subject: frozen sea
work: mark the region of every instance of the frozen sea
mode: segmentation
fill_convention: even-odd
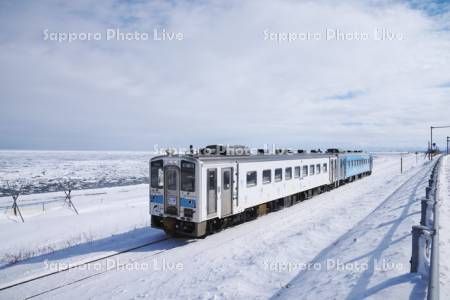
[[[107,152],[91,151],[0,151],[0,197],[7,196],[9,192],[8,185],[13,189],[18,189],[22,186],[21,194],[31,194],[57,191],[62,189],[61,185],[72,185],[74,189],[87,189],[140,184],[148,182],[148,163],[152,156],[151,152],[125,152],[111,151]]]

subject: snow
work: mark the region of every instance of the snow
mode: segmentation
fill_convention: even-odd
[[[396,154],[378,154],[375,158],[373,175],[296,205],[231,228],[199,240],[169,239],[138,250],[120,254],[111,259],[89,264],[83,268],[77,268],[15,287],[0,292],[0,299],[18,299],[40,294],[37,298],[77,298],[120,299],[125,298],[178,299],[182,298],[203,299],[263,299],[267,298],[322,299],[399,298],[423,299],[426,291],[426,280],[415,274],[409,274],[409,261],[411,253],[410,228],[420,222],[420,201],[415,200],[424,196],[427,181],[432,164],[420,157],[417,163],[415,155],[404,155],[404,173],[400,175],[400,157]],[[3,253],[24,249],[32,249],[56,242],[63,248],[64,241],[74,240],[69,234],[93,233],[91,242],[25,260],[0,270],[0,286],[49,271],[48,264],[73,263],[117,252],[125,247],[162,238],[164,233],[148,228],[148,190],[144,184],[132,187],[105,188],[92,191],[79,191],[74,201],[81,213],[78,217],[68,207],[60,207],[34,215],[30,212],[24,224],[5,218],[1,220],[1,240],[6,242],[1,247]],[[325,268],[327,263],[345,263],[348,268],[333,266]],[[39,236],[35,234],[38,225]],[[100,192],[107,194],[91,195]]]
[[[439,213],[440,211],[439,222],[440,220],[439,229],[439,248],[440,252],[439,256],[440,270],[440,299],[450,299],[450,156],[448,155],[443,158],[438,179],[439,186],[438,187]]]
[[[0,244],[0,266],[15,260],[43,254],[75,245],[105,238],[133,230],[149,226],[148,203],[148,185],[142,184],[133,186],[74,191],[72,200],[79,213],[79,215],[65,203],[63,193],[47,193],[23,196],[21,201],[36,203],[41,203],[45,201],[57,201],[45,206],[45,212],[41,205],[27,206],[20,208],[25,221],[24,223],[12,214],[12,209],[0,215],[0,241],[6,241]],[[11,199],[2,199],[3,202]]]

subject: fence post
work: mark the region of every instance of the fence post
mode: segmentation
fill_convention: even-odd
[[[410,272],[412,273],[423,272],[425,255],[425,246],[430,243],[424,243],[426,237],[430,235],[428,227],[419,225],[421,226],[412,226],[412,254],[410,262],[411,266]]]
[[[430,221],[431,213],[431,207],[434,203],[435,202],[426,198],[422,198],[424,199],[421,199],[421,214],[420,225],[423,226],[428,226],[432,223]]]
[[[426,187],[426,194],[425,198],[430,199],[431,193],[431,187]]]

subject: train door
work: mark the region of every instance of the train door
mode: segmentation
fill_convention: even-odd
[[[213,168],[215,169],[207,169],[207,211],[208,215],[213,214],[217,212],[217,169]]]
[[[232,214],[232,210],[233,190],[233,185],[232,174],[233,176],[232,168],[222,168],[221,171],[221,206],[222,216],[227,216],[231,214]]]
[[[334,158],[330,158],[330,175],[329,173],[330,178],[330,182],[333,183],[337,180],[337,159],[333,157]]]
[[[180,172],[178,166],[169,166],[165,167],[165,171],[164,200],[164,204],[166,214],[178,215],[179,207],[180,183]]]

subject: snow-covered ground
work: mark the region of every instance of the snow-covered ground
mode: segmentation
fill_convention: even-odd
[[[50,204],[27,206],[20,208],[25,221],[23,224],[19,218],[14,216],[12,210],[0,214],[0,240],[4,242],[0,243],[0,266],[22,259],[47,253],[79,244],[98,240],[125,233],[131,233],[135,230],[149,226],[148,199],[148,185],[142,183],[141,185],[87,190],[74,191],[72,201],[78,211],[79,215],[65,203],[63,193],[48,193],[23,196],[22,201],[29,202],[55,201]]]
[[[170,239],[110,258],[1,291],[0,299],[19,299],[39,294],[41,298],[89,298],[114,299],[149,298],[153,299],[210,298],[246,299],[253,298],[334,299],[388,298],[407,299],[423,299],[426,292],[426,281],[418,275],[409,274],[409,261],[411,252],[410,227],[419,223],[420,202],[415,199],[423,196],[432,165],[420,157],[417,163],[414,155],[406,155],[404,159],[405,173],[400,175],[400,155],[377,155],[373,175],[318,196],[294,206],[262,217],[199,240]],[[2,220],[1,240],[7,243],[2,249],[12,252],[16,249],[34,249],[30,244],[45,245],[46,240],[52,244],[58,235],[59,241],[71,240],[70,233],[97,232],[101,240],[94,234],[93,241],[53,253],[39,256],[0,269],[0,286],[47,272],[60,264],[74,263],[120,251],[124,247],[157,240],[165,235],[160,231],[144,227],[148,222],[148,191],[144,186],[126,187],[130,191],[119,193],[121,188],[103,189],[107,194],[89,196],[90,191],[73,199],[81,211],[78,217],[66,206],[28,217],[24,224],[6,219]],[[122,233],[108,239],[108,233]],[[20,235],[25,236],[22,243],[17,240]],[[27,238],[32,241],[27,248]],[[47,236],[46,231],[55,233]]]
[[[22,186],[22,193],[29,194],[57,191],[61,189],[60,183],[67,184],[69,180],[75,189],[82,189],[128,185],[148,182],[148,164],[151,154],[142,152],[118,152],[72,151],[0,151],[0,197],[8,194],[8,182],[13,189]]]
[[[439,245],[440,253],[439,257],[440,267],[440,295],[441,299],[450,299],[450,156],[448,155],[443,158],[438,181],[439,182],[438,191],[438,195],[440,203],[439,209],[440,215],[439,222],[440,220],[439,239]]]

